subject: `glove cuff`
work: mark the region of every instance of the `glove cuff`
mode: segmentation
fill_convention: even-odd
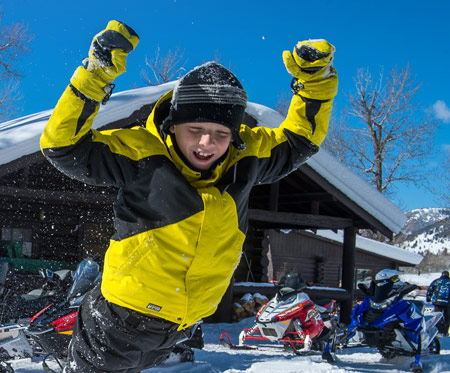
[[[76,89],[89,98],[95,101],[103,101],[107,95],[111,90],[111,85],[106,83],[98,76],[94,73],[86,70],[83,66],[79,66],[75,71],[73,75],[70,80],[71,83]]]
[[[321,100],[328,100],[333,98],[337,94],[338,88],[338,79],[336,70],[333,68],[331,68],[331,73],[328,77],[320,79],[314,79],[310,81],[304,81],[303,79],[299,79],[293,84],[299,88],[293,92],[299,95],[310,99]]]

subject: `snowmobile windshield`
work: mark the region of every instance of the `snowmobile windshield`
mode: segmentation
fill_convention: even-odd
[[[392,292],[394,285],[394,283],[389,280],[387,281],[383,281],[376,283],[374,287],[374,291],[372,296],[370,296],[371,300],[375,302],[381,302],[391,297],[392,296]]]
[[[303,289],[307,286],[305,282],[302,277],[298,274],[288,274],[287,276],[283,277],[279,283],[280,288],[286,287],[287,288],[291,288],[296,291],[299,291]]]
[[[90,259],[84,259],[78,266],[73,276],[73,283],[67,295],[68,299],[80,296],[86,292],[92,287],[94,283],[98,278],[100,274],[100,266],[94,261]]]

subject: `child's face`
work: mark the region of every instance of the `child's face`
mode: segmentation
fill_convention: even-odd
[[[209,122],[203,123],[187,123],[171,126],[170,131],[175,134],[177,144],[182,153],[192,166],[201,170],[207,170],[226,152],[232,139],[232,135],[229,128],[220,124]]]

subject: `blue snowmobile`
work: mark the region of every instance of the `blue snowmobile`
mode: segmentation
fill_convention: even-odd
[[[441,312],[428,311],[426,304],[421,301],[404,299],[404,296],[416,289],[417,285],[401,282],[398,275],[403,272],[391,269],[384,269],[377,274],[369,287],[364,284],[359,284],[359,288],[366,296],[362,303],[356,306],[352,313],[350,325],[347,332],[347,340],[344,347],[368,346],[377,348],[382,356],[387,359],[391,359],[397,356],[411,356],[416,358],[410,367],[411,372],[423,372],[423,367],[420,359],[423,354],[440,354],[440,346],[437,325],[443,316]]]

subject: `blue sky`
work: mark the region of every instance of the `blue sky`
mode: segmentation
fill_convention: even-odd
[[[312,2],[287,1],[213,0],[90,1],[86,2],[18,0],[0,0],[4,24],[17,21],[26,23],[34,37],[31,47],[32,52],[21,58],[19,68],[25,77],[20,81],[23,98],[21,116],[53,108],[74,70],[87,54],[92,37],[106,26],[109,19],[118,19],[133,27],[142,38],[136,50],[129,56],[127,72],[116,80],[116,92],[146,85],[141,76],[146,57],[152,59],[159,44],[162,54],[178,47],[184,51],[188,69],[220,55],[222,63],[233,70],[246,88],[250,100],[273,108],[281,92],[289,92],[290,77],[283,66],[281,55],[283,50],[292,48],[297,41],[312,38],[325,38],[336,46],[335,63],[339,76],[339,93],[335,101],[337,108],[345,103],[345,95],[354,89],[354,77],[358,68],[369,67],[374,76],[382,66],[387,73],[394,66],[405,67],[409,62],[412,75],[422,84],[416,99],[426,108],[438,108],[435,114],[441,121],[435,143],[436,163],[450,148],[450,76],[447,72],[450,59],[450,30],[449,26],[450,2],[445,0],[437,1],[396,0],[364,1],[325,0]],[[443,206],[429,191],[402,187],[394,201],[403,209]]]

